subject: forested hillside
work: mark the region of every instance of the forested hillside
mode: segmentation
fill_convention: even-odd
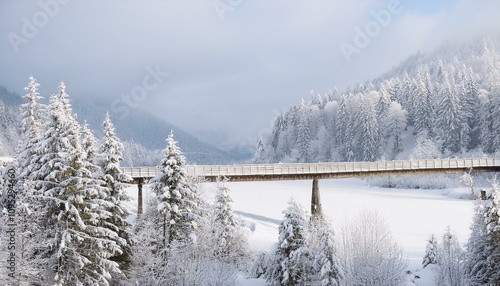
[[[498,48],[499,38],[489,37],[460,46],[446,45],[430,53],[419,53],[410,57],[385,75],[341,92],[334,90],[323,96],[312,92],[308,100],[302,100],[301,104],[292,106],[277,116],[270,136],[260,141],[255,157],[256,162],[371,161],[410,158],[428,158],[494,155],[500,148],[500,58]]]
[[[111,112],[111,103],[104,101],[100,102],[72,96],[72,105],[80,123],[87,122],[94,133],[99,138],[103,137],[101,125],[108,110],[116,128],[118,135],[125,145],[123,166],[140,165],[157,165],[161,157],[161,151],[164,147],[165,141],[170,131],[174,130],[180,145],[184,150],[189,163],[208,164],[227,163],[235,161],[232,156],[200,140],[166,121],[139,109],[134,109],[126,118],[120,118]],[[15,92],[10,92],[4,87],[0,86],[0,155],[13,156],[19,139],[19,107],[23,102],[21,95]],[[43,95],[42,103],[46,101],[50,95]]]

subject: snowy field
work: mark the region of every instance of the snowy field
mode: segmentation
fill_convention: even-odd
[[[392,231],[393,237],[402,247],[409,264],[408,270],[421,277],[415,283],[421,286],[432,285],[432,273],[429,269],[421,270],[421,263],[429,235],[433,232],[440,238],[448,225],[457,235],[463,245],[468,238],[470,232],[469,227],[472,221],[473,201],[453,198],[442,194],[443,190],[421,190],[376,188],[368,186],[365,181],[358,179],[319,180],[323,212],[333,221],[333,226],[337,228],[344,223],[345,219],[363,210],[377,210],[385,219]],[[227,183],[232,192],[233,206],[236,215],[241,217],[254,230],[249,238],[256,251],[270,251],[278,237],[278,225],[283,217],[282,212],[286,208],[291,197],[301,204],[305,210],[310,211],[312,181],[285,181],[281,182],[249,182]],[[215,189],[215,184],[211,183],[202,184],[201,193],[209,201]],[[137,207],[137,187],[130,187],[129,194],[133,197],[133,201],[127,203],[131,211],[135,212]],[[265,280],[248,280],[241,278],[240,285],[245,286],[266,285]],[[146,200],[148,190],[147,185],[144,189]]]

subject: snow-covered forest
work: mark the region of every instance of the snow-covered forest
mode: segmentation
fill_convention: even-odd
[[[410,57],[385,75],[341,92],[333,90],[322,96],[312,92],[308,100],[302,100],[301,104],[292,106],[277,116],[271,134],[259,141],[255,157],[255,162],[315,162],[338,161],[367,161],[415,158],[429,158],[491,155],[497,153],[500,140],[500,54],[495,45],[499,42],[498,38],[485,38],[465,45],[455,46],[448,44],[430,53],[419,53]]]
[[[147,203],[146,212],[131,221],[129,210],[123,205],[130,197],[123,191],[132,180],[121,171],[124,147],[117,135],[110,116],[106,114],[102,125],[103,139],[100,143],[86,124],[80,125],[77,121],[64,83],[60,84],[58,92],[50,97],[49,105],[39,104],[38,82],[31,76],[21,113],[21,133],[15,160],[3,168],[1,195],[0,254],[6,258],[6,267],[0,268],[0,284],[8,285],[235,285],[241,277],[257,278],[273,285],[407,285],[417,276],[410,276],[402,251],[383,219],[377,212],[367,211],[349,220],[341,227],[333,228],[330,218],[320,215],[310,217],[299,204],[291,198],[278,228],[277,245],[268,253],[254,253],[248,240],[251,230],[234,215],[230,190],[224,177],[218,180],[214,201],[206,201],[199,191],[201,180],[186,175],[186,159],[174,138],[173,132],[167,137],[163,157],[158,166],[162,172],[149,182],[153,195]],[[495,183],[487,199],[478,201],[470,239],[465,248],[461,248],[451,229],[446,229],[441,240],[431,235],[422,264],[426,267],[433,267],[438,285],[498,285],[500,281],[500,229],[499,225],[500,187]]]
[[[124,147],[117,135],[110,117],[107,113],[101,127],[105,138],[99,143],[87,124],[81,125],[77,122],[65,85],[62,81],[57,93],[51,96],[48,105],[40,104],[39,85],[34,78],[30,77],[21,114],[21,134],[15,160],[3,168],[1,200],[1,243],[0,251],[6,262],[0,271],[0,285],[137,285],[204,285],[211,280],[213,285],[232,285],[236,274],[248,264],[249,251],[244,230],[234,220],[230,203],[229,191],[221,180],[216,202],[210,204],[203,202],[196,192],[196,179],[187,176],[184,169],[186,160],[173,138],[173,132],[169,136],[161,165],[162,173],[151,181],[156,196],[148,205],[147,212],[134,222],[129,221],[130,212],[122,204],[130,198],[123,190],[133,180],[121,171]]]

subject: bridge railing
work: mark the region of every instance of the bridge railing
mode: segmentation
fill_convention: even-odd
[[[438,169],[449,169],[483,167],[500,167],[500,159],[496,158],[476,158],[474,159],[434,159],[398,161],[357,162],[316,163],[316,164],[307,163],[259,164],[231,165],[191,165],[187,166],[187,172],[192,175],[209,176],[225,175],[225,176],[264,175],[312,174],[333,173],[368,172],[379,171],[397,171],[401,170]]]
[[[217,176],[221,175],[230,177],[232,176],[287,175],[341,173],[353,173],[393,171],[418,170],[426,169],[428,170],[473,168],[484,167],[500,167],[500,158],[473,158],[471,159],[431,159],[409,160],[365,162],[344,162],[322,163],[295,163],[261,164],[225,165],[190,165],[186,166],[186,171],[189,175],[198,176]],[[136,167],[131,168],[123,168],[125,172],[133,177],[154,177],[159,172],[159,168],[155,167]]]
[[[160,171],[158,167],[126,167],[122,168],[124,172],[125,173],[133,177],[134,178],[141,178],[139,177],[147,178],[151,178],[156,176],[159,172]]]

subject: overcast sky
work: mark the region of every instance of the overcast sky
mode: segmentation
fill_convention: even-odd
[[[255,144],[256,137],[264,134],[279,111],[308,97],[311,91],[322,94],[335,87],[341,90],[351,85],[376,77],[418,50],[429,50],[445,41],[461,41],[476,33],[499,28],[500,0],[467,0],[463,1],[431,0],[370,1],[366,0],[284,0],[189,0],[137,1],[49,0],[31,1],[1,0],[0,8],[0,85],[22,94],[29,75],[34,75],[41,85],[41,94],[47,98],[56,91],[59,82],[64,79],[71,97],[107,97],[110,101],[109,111],[113,117],[124,117],[138,108],[150,111],[193,134],[213,140],[218,137],[222,143]]]

